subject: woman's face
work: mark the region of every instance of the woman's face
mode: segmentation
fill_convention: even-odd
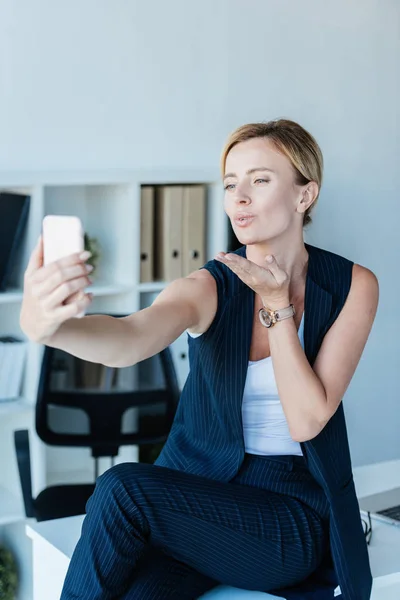
[[[302,186],[295,184],[295,173],[289,160],[274,147],[266,138],[255,138],[244,142],[239,143],[231,149],[226,159],[224,185],[225,190],[224,203],[224,208],[231,221],[235,235],[242,244],[259,243],[275,238],[292,227],[296,220],[300,220],[301,227],[303,216],[296,209],[302,196]]]

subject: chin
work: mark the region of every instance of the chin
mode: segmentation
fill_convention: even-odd
[[[253,233],[250,232],[246,233],[242,231],[236,231],[234,230],[235,235],[240,244],[245,245],[263,244],[264,243],[268,241],[269,240],[263,237],[257,236]]]

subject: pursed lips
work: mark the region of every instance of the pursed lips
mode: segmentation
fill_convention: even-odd
[[[256,216],[252,213],[246,212],[237,212],[234,218],[236,219],[245,218],[252,218]]]
[[[255,215],[251,213],[247,213],[241,212],[242,213],[237,213],[234,217],[234,221],[240,223],[244,223],[253,219],[254,217],[255,219]]]

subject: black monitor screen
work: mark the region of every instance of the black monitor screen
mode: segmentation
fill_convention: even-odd
[[[11,271],[16,254],[21,245],[29,210],[30,196],[20,194],[4,192],[0,192],[0,291],[5,291],[8,283],[8,279]]]

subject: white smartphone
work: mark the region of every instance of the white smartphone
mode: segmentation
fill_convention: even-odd
[[[82,253],[84,250],[84,233],[82,223],[78,217],[73,216],[46,215],[43,220],[42,227],[44,262],[44,266],[65,257],[75,253]],[[69,303],[75,299],[76,295],[75,293],[64,302]],[[84,316],[84,311],[78,315],[78,319]]]
[[[84,252],[84,238],[82,222],[77,216],[68,216],[48,215],[44,217],[42,226],[43,238],[44,262],[44,267],[50,263],[77,252]]]

